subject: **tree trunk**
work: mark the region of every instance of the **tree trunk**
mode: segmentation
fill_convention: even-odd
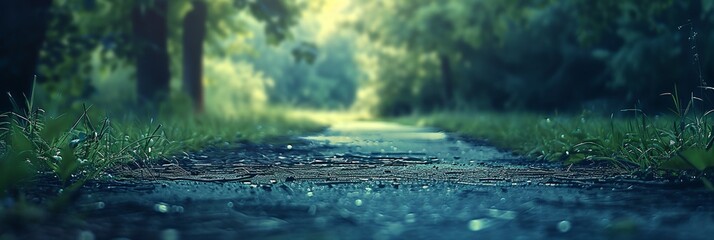
[[[439,54],[440,66],[441,66],[442,82],[444,89],[444,100],[443,98],[444,107],[448,108],[452,107],[454,95],[453,97],[453,80],[451,70],[449,57],[444,54]]]
[[[45,35],[49,21],[49,10],[52,4],[52,0],[25,0],[21,1],[0,1],[0,37],[0,72],[0,113],[13,110],[8,95],[9,92],[22,110],[25,106],[25,96],[29,98],[32,90],[33,77],[35,73],[40,51],[45,39]]]
[[[140,103],[148,103],[152,105],[165,99],[168,92],[170,75],[169,70],[169,61],[167,47],[167,20],[166,16],[167,12],[168,4],[167,0],[156,0],[153,5],[147,8],[137,6],[133,9],[132,20],[133,32],[136,38],[137,54],[136,64],[137,84],[137,90]]]
[[[193,9],[186,14],[183,23],[183,90],[192,98],[195,112],[200,113],[204,111],[204,105],[202,81],[202,74],[203,44],[206,32],[206,20],[207,10],[205,2],[199,0],[193,2]]]

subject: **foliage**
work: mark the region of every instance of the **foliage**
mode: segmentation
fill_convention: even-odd
[[[73,189],[82,185],[86,180],[96,179],[108,168],[116,164],[138,163],[142,166],[150,161],[186,151],[196,150],[211,144],[230,142],[237,140],[262,141],[278,136],[297,134],[307,131],[319,130],[323,127],[304,118],[288,117],[289,110],[277,108],[259,110],[249,109],[235,113],[230,119],[224,116],[231,116],[226,114],[197,117],[191,113],[181,116],[172,111],[172,115],[165,115],[156,120],[143,121],[139,118],[127,116],[112,121],[106,116],[100,121],[94,121],[101,113],[88,107],[83,110],[76,119],[71,118],[71,114],[63,114],[59,116],[48,116],[44,110],[35,107],[30,103],[28,108],[33,110],[21,114],[12,112],[2,115],[4,120],[1,135],[3,140],[1,147],[3,171],[8,171],[0,180],[0,193],[5,193],[7,189],[19,186],[23,182],[30,180],[35,173],[53,175],[62,186]]]
[[[129,63],[133,63],[139,49],[137,40],[131,30],[131,13],[135,8],[144,9],[152,6],[153,1],[123,1],[90,0],[86,1],[54,1],[52,9],[52,18],[43,49],[40,54],[39,74],[45,92],[65,92],[63,96],[52,96],[52,101],[80,102],[96,93],[96,88],[91,84],[97,78],[96,73],[122,71]],[[224,53],[225,49],[221,42],[225,37],[236,34],[246,34],[245,21],[235,17],[243,11],[262,24],[262,28],[272,45],[292,36],[288,29],[298,21],[302,6],[295,1],[285,0],[247,1],[217,0],[208,2],[207,35],[206,45],[209,49],[208,53]],[[180,78],[181,32],[181,21],[190,8],[192,0],[169,1],[167,17],[169,29],[168,50],[171,57],[171,75],[175,78]],[[126,85],[131,78],[123,79]]]
[[[378,64],[369,66],[374,73],[370,75],[372,82],[389,82],[377,88],[379,96],[383,98],[378,113],[392,114],[407,112],[414,110],[430,110],[434,102],[452,103],[453,97],[452,89],[459,89],[460,85],[451,83],[444,75],[451,71],[458,71],[459,66],[440,68],[443,63],[433,59],[446,59],[459,63],[470,60],[469,49],[487,48],[500,46],[503,35],[507,34],[509,23],[524,21],[530,3],[522,1],[452,1],[445,3],[437,1],[425,0],[421,1],[378,1],[367,3],[361,6],[361,21],[357,21],[353,24],[356,29],[366,34],[375,44]],[[412,103],[397,103],[402,98],[420,98],[422,94],[432,97],[432,104],[423,106],[423,100]],[[401,71],[405,64],[420,70],[417,76],[410,76],[410,73],[392,76],[390,71]],[[409,53],[401,54],[401,60],[396,60],[395,50]],[[430,93],[426,93],[415,89],[429,89]],[[403,86],[394,90],[391,84]],[[396,95],[388,93],[395,91],[402,93]],[[423,61],[430,57],[431,61]],[[390,56],[386,58],[380,56]]]
[[[372,54],[371,59],[362,59],[361,63],[364,68],[369,68],[366,76],[379,76],[379,79],[371,78],[367,79],[366,85],[374,90],[376,93],[366,96],[370,100],[375,99],[374,106],[370,106],[379,113],[407,114],[413,111],[426,111],[436,109],[444,97],[439,91],[435,91],[435,89],[440,89],[440,81],[438,81],[438,73],[428,70],[439,65],[435,55],[429,55],[415,54],[410,52],[405,49],[392,49],[384,48]],[[380,79],[402,79],[400,81],[381,81]],[[360,103],[365,101],[364,95]],[[388,67],[382,65],[388,63]]]
[[[320,38],[318,32],[323,31],[321,24],[330,25],[326,23],[320,23],[319,16],[306,16],[300,24],[295,27],[294,35],[296,39],[292,41],[286,41],[277,46],[266,45],[266,35],[255,30],[251,36],[242,39],[243,44],[248,46],[244,52],[237,52],[229,56],[233,63],[240,66],[250,64],[256,72],[261,72],[266,81],[264,90],[268,97],[269,103],[281,105],[295,105],[300,107],[337,109],[349,107],[354,102],[358,81],[361,77],[361,71],[355,63],[354,57],[358,51],[353,40],[356,34],[349,32],[336,30],[329,32],[329,38]],[[258,22],[246,20],[249,29],[256,29],[260,27]]]
[[[569,163],[577,163],[583,161],[603,161],[611,163],[646,178],[658,175],[676,175],[685,171],[694,172],[707,183],[709,174],[714,167],[714,153],[711,149],[714,142],[714,132],[709,115],[711,111],[703,113],[697,113],[693,104],[702,100],[691,95],[685,106],[676,91],[670,95],[674,105],[672,109],[674,116],[650,117],[638,109],[626,109],[621,112],[627,115],[623,118],[603,118],[584,111],[580,116],[563,115],[547,116],[535,114],[474,113],[445,112],[428,115],[424,117],[409,117],[398,120],[403,122],[440,127],[444,129],[488,140],[499,146],[511,149],[525,156]]]
[[[442,2],[423,0],[419,1],[378,1],[359,5],[361,15],[351,25],[370,39],[361,46],[377,63],[362,64],[370,83],[375,83],[375,95],[382,99],[373,109],[377,113],[392,115],[415,111],[429,111],[434,109],[434,102],[446,102],[441,108],[471,110],[577,110],[600,104],[604,114],[637,104],[643,108],[655,111],[666,110],[667,101],[656,97],[659,93],[669,91],[674,81],[682,92],[699,92],[696,87],[706,84],[707,77],[712,76],[712,49],[708,44],[714,35],[705,27],[714,21],[711,17],[712,1],[674,1],[668,0],[646,1],[633,0],[623,1],[517,1],[475,0]],[[403,103],[403,98],[420,99],[423,94],[437,96],[428,104],[418,101]],[[403,69],[405,65],[426,73],[417,75],[391,73]],[[441,58],[450,60],[446,75]],[[453,84],[453,96],[448,96],[449,91],[445,86]],[[399,56],[390,53],[395,50],[407,52]],[[444,80],[449,75],[454,76],[450,84]],[[702,69],[701,76],[695,76],[697,67]],[[426,89],[427,93],[412,89]]]
[[[295,116],[287,109],[277,108],[245,109],[231,114],[217,113],[199,116],[186,112],[175,111],[179,107],[188,103],[178,101],[162,106],[162,115],[156,120],[145,120],[135,115],[124,115],[110,119],[111,115],[90,107],[83,107],[81,111],[54,115],[36,107],[32,99],[26,103],[28,111],[7,113],[0,115],[0,188],[0,198],[3,202],[0,206],[0,235],[5,236],[6,224],[24,226],[29,223],[49,220],[56,221],[55,216],[50,214],[63,213],[76,197],[77,191],[87,180],[107,180],[113,177],[105,171],[113,166],[131,164],[143,167],[157,160],[185,152],[201,149],[209,145],[228,144],[236,140],[257,142],[268,141],[274,137],[320,130],[323,126],[303,116]],[[40,200],[30,200],[26,198],[27,192],[33,192],[38,185],[46,186],[50,192]]]
[[[669,27],[663,26],[652,16],[656,16],[673,6],[674,0],[659,0],[641,1],[637,0],[625,1],[608,0],[602,1],[595,1],[579,0],[573,2],[573,8],[577,15],[577,19],[580,23],[577,33],[578,40],[584,43],[594,43],[609,35],[617,34],[617,29],[624,26],[630,30],[646,34],[652,36],[658,35],[658,33],[670,31]]]
[[[142,133],[130,136],[119,137],[107,118],[97,122],[92,119],[89,109],[85,107],[77,119],[71,119],[68,115],[52,116],[47,116],[44,110],[35,107],[31,99],[27,104],[27,111],[22,113],[14,112],[4,114],[3,126],[7,126],[1,134],[7,145],[2,161],[6,164],[7,170],[19,169],[19,172],[49,174],[59,181],[60,185],[69,189],[76,189],[89,179],[95,179],[105,170],[113,164],[136,159],[144,159],[157,157],[156,152],[152,153],[152,149],[161,139],[159,133],[160,125]],[[17,176],[8,173],[8,179],[3,179],[1,192],[6,194],[5,190],[19,186],[20,181],[27,181],[32,174]]]
[[[207,58],[206,61],[206,68],[204,84],[207,106],[207,112],[211,114],[225,114],[226,117],[237,117],[236,111],[248,109],[259,109],[265,107],[268,102],[266,91],[272,81],[264,74],[254,69],[252,65],[243,62],[239,63],[235,63],[228,59]]]

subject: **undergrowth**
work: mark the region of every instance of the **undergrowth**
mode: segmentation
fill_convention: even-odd
[[[558,115],[550,116],[528,113],[486,113],[444,112],[421,116],[414,116],[398,119],[400,122],[425,126],[432,126],[459,133],[488,140],[497,146],[509,149],[531,158],[565,162],[569,164],[585,161],[604,161],[628,170],[634,174],[644,178],[649,178],[666,175],[685,175],[701,179],[710,187],[708,177],[714,164],[714,153],[711,149],[714,142],[714,131],[710,117],[711,111],[695,111],[694,104],[703,100],[691,95],[686,101],[682,101],[676,90],[672,93],[665,93],[664,96],[673,98],[672,115],[650,116],[638,109],[622,109],[623,117],[600,117],[585,113],[578,115]]]
[[[23,218],[53,211],[61,211],[67,207],[77,190],[89,180],[99,180],[111,178],[105,171],[114,165],[131,164],[143,167],[155,160],[221,143],[228,143],[240,140],[258,142],[281,136],[292,135],[322,129],[322,125],[306,119],[291,117],[286,110],[277,108],[256,109],[246,110],[233,118],[212,115],[176,114],[144,119],[136,115],[126,114],[117,117],[90,106],[82,105],[80,111],[72,111],[55,116],[36,106],[32,97],[21,108],[13,101],[15,111],[0,114],[0,201],[0,225],[13,222],[27,222]],[[31,189],[40,183],[56,187],[50,190],[57,194],[48,201],[38,202],[27,202],[25,196],[26,190]],[[0,238],[6,228],[0,226]]]
[[[397,121],[415,124],[433,126],[460,133],[490,140],[495,144],[533,158],[574,163],[584,161],[605,161],[622,168],[629,170],[634,174],[647,179],[657,176],[684,176],[701,179],[707,187],[714,190],[714,186],[711,181],[714,170],[714,126],[710,116],[714,110],[714,105],[711,101],[711,92],[714,88],[707,85],[704,79],[696,43],[697,35],[691,20],[677,29],[689,29],[689,40],[693,63],[696,68],[694,72],[701,90],[698,97],[691,93],[683,99],[679,94],[676,85],[673,92],[660,95],[671,98],[671,114],[653,117],[638,108],[622,110],[624,117],[615,118],[613,113],[609,118],[594,116],[584,113],[579,116],[548,116],[524,113],[474,113],[446,112],[402,118]]]
[[[321,129],[322,125],[303,119],[293,119],[281,110],[247,111],[244,117],[231,119],[208,115],[190,116],[171,116],[161,117],[155,120],[142,120],[136,117],[125,117],[112,121],[109,117],[101,116],[101,111],[86,107],[78,114],[65,114],[58,116],[47,116],[43,110],[35,107],[30,100],[27,106],[28,111],[7,113],[0,115],[3,120],[0,131],[2,156],[2,169],[6,174],[0,173],[0,190],[5,190],[24,177],[15,176],[17,172],[51,173],[64,185],[80,184],[87,179],[96,179],[106,169],[115,164],[124,164],[139,161],[143,162],[187,151],[197,150],[208,145],[241,140],[257,142],[279,136],[290,135]],[[20,168],[32,169],[32,171],[15,171]]]

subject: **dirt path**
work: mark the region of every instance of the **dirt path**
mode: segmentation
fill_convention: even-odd
[[[219,147],[167,160],[159,166],[117,170],[119,177],[153,179],[142,181],[120,181],[89,186],[85,190],[79,206],[87,210],[86,223],[75,230],[76,234],[89,234],[100,239],[122,237],[136,238],[191,239],[281,238],[292,239],[458,239],[492,238],[515,239],[608,239],[613,238],[636,239],[667,238],[705,239],[714,233],[714,193],[685,185],[640,182],[628,179],[615,169],[590,166],[563,166],[546,163],[533,163],[476,141],[469,141],[431,129],[376,122],[355,122],[336,125],[321,134],[269,144],[236,144]]]

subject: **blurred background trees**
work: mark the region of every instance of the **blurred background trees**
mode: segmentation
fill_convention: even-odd
[[[378,1],[360,4],[361,16],[354,26],[380,45],[375,52],[375,61],[370,68],[375,95],[381,98],[375,109],[382,114],[398,114],[411,111],[429,111],[435,108],[551,111],[555,109],[577,111],[583,108],[609,112],[632,107],[639,103],[639,107],[661,110],[667,107],[667,99],[659,97],[660,93],[673,91],[675,84],[683,94],[692,91],[705,82],[698,80],[694,59],[696,53],[704,72],[703,77],[711,76],[712,63],[710,56],[714,55],[708,45],[713,36],[707,28],[712,22],[712,1],[673,1],[669,0],[643,1],[632,0],[624,1],[490,1],[486,0],[442,1],[421,0],[417,1]],[[394,73],[387,69],[402,70],[407,66],[411,69],[404,73]],[[444,99],[444,104],[440,106],[433,104],[434,99]]]
[[[5,3],[4,11],[12,12],[16,9],[29,9],[14,15],[39,16],[31,19],[9,16],[2,23],[9,26],[2,29],[10,32],[33,33],[39,36],[19,36],[8,40],[17,40],[2,45],[8,49],[15,49],[20,43],[36,39],[38,49],[32,52],[29,46],[21,50],[25,55],[39,57],[39,64],[32,62],[15,62],[32,70],[5,78],[8,82],[24,86],[21,92],[27,94],[34,73],[38,73],[51,101],[58,100],[69,103],[76,99],[85,99],[96,95],[96,81],[102,81],[111,75],[120,74],[123,82],[114,85],[129,85],[132,81],[137,88],[123,100],[131,103],[131,98],[139,102],[137,106],[153,106],[166,99],[170,92],[171,79],[183,77],[184,89],[192,99],[196,110],[200,112],[203,107],[202,83],[203,49],[206,37],[222,39],[230,34],[241,34],[248,31],[237,17],[242,12],[262,23],[268,41],[275,44],[290,37],[289,27],[296,24],[301,8],[292,1],[275,0],[255,1],[208,1],[196,0],[170,1],[162,0],[110,1],[106,0],[64,1],[43,1],[45,18],[37,14],[43,10],[38,6],[41,1],[28,1],[29,3]],[[23,57],[7,56],[6,61],[27,61]],[[46,31],[42,24],[50,26]],[[213,44],[218,44],[219,40],[214,40]]]
[[[712,24],[713,0],[676,1],[672,0],[546,0],[524,1],[474,0],[449,1],[427,0],[402,1],[256,0],[30,0],[2,2],[0,53],[1,90],[17,97],[29,93],[33,75],[38,75],[40,100],[57,105],[57,109],[76,107],[79,102],[88,102],[117,108],[156,111],[167,103],[191,101],[193,112],[210,112],[229,115],[231,111],[281,105],[323,109],[360,109],[383,115],[395,115],[438,110],[579,111],[583,110],[608,114],[623,108],[638,107],[663,112],[670,104],[660,93],[673,91],[675,84],[684,97],[689,92],[706,98],[702,87],[714,73],[713,33],[709,28]],[[9,101],[3,100],[2,111],[10,110]]]

